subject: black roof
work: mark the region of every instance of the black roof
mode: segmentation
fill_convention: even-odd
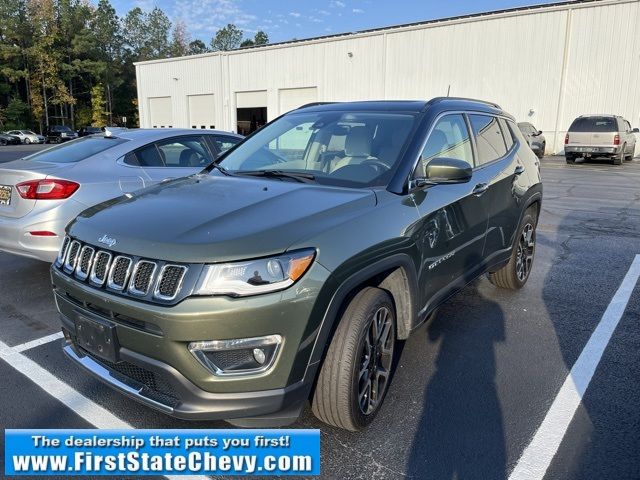
[[[423,111],[430,107],[434,107],[440,110],[469,110],[497,114],[505,114],[498,104],[481,100],[455,97],[437,97],[428,101],[410,100],[380,100],[345,102],[320,102],[304,105],[289,113],[298,112],[302,110],[306,112],[335,111],[351,110],[360,111],[382,111],[413,112],[418,113]]]

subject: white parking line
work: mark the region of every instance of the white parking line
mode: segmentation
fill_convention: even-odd
[[[21,345],[10,347],[0,340],[0,358],[16,370],[28,378],[46,392],[88,422],[100,429],[135,429],[132,425],[114,415],[108,410],[89,399],[74,389],[32,360],[21,353],[31,348],[48,343],[60,338],[63,334],[53,334]],[[197,475],[198,476],[165,476],[171,480],[208,480],[210,477]]]
[[[510,475],[509,480],[542,480],[561,443],[563,438],[589,384],[605,350],[624,312],[640,276],[640,255],[636,255],[626,275],[590,338],[561,388],[541,425]]]

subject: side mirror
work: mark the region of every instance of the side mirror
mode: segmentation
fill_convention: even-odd
[[[438,157],[431,160],[426,167],[426,179],[431,183],[466,183],[471,179],[472,173],[472,167],[466,162],[458,159]]]
[[[538,136],[543,134],[544,133],[540,130],[538,130],[536,134]]]
[[[631,132],[634,133],[640,133],[640,129],[636,128],[633,128]]]

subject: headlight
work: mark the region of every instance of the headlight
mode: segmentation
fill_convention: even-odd
[[[207,265],[202,272],[194,293],[196,295],[220,295],[243,296],[272,292],[284,289],[294,284],[307,271],[315,256],[315,250],[303,250],[284,254],[279,256],[233,263]]]

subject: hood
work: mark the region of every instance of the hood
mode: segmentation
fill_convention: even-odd
[[[372,190],[337,188],[283,181],[233,176],[196,175],[171,181],[102,203],[81,213],[68,229],[70,235],[82,241],[100,246],[98,239],[106,235],[117,242],[111,249],[117,252],[175,262],[200,263],[246,259],[282,253],[297,240],[312,237],[325,230],[359,215],[365,210],[376,206],[376,197]],[[320,247],[309,243],[308,247]]]

